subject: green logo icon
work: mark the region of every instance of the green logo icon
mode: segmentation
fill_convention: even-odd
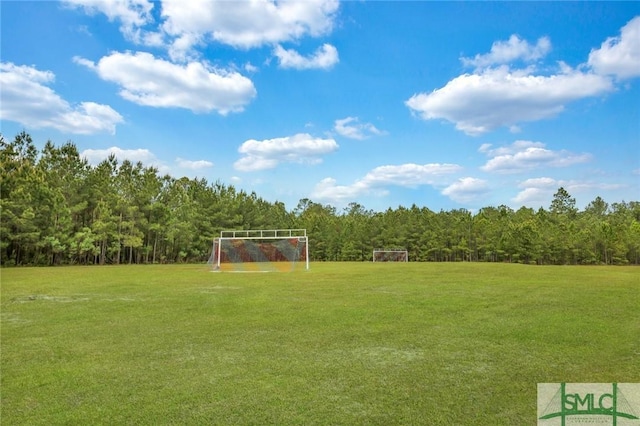
[[[636,383],[543,383],[538,385],[538,425],[550,426],[581,425],[579,424],[624,426],[631,425],[640,426],[640,384]]]

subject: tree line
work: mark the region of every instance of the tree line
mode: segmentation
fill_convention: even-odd
[[[374,212],[355,202],[340,210],[303,198],[291,212],[280,202],[269,202],[258,196],[219,182],[210,183],[203,179],[177,178],[159,174],[157,169],[111,156],[94,167],[81,156],[72,141],[57,147],[49,140],[39,152],[30,135],[23,131],[8,143],[0,133],[0,261],[3,266],[33,265],[151,263],[204,262],[210,257],[213,239],[223,230],[307,228],[310,243],[309,254],[312,261],[371,261],[373,248],[402,248],[408,250],[410,261],[461,261],[516,262],[543,264],[640,264],[640,201],[609,203],[598,197],[579,212],[574,199],[564,188],[558,188],[548,209],[521,208],[516,211],[504,205],[485,207],[474,213],[464,209],[435,212],[426,207],[410,206]]]

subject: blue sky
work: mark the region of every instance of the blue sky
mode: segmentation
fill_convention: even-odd
[[[474,211],[487,206],[548,208],[557,189],[564,186],[582,208],[599,196],[609,203],[640,200],[640,2],[340,2],[329,0],[294,2],[253,1],[151,2],[144,0],[106,1],[73,0],[69,1],[1,1],[0,125],[3,136],[10,140],[23,129],[32,135],[39,149],[49,140],[59,145],[71,140],[92,165],[111,154],[157,168],[161,174],[204,178],[256,193],[269,201],[282,201],[292,210],[303,197],[342,209],[351,201],[377,211],[415,204],[437,211],[464,208]]]

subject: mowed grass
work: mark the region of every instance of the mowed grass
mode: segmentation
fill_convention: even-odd
[[[536,423],[536,388],[538,382],[640,382],[640,269],[631,267],[569,267],[466,263],[315,263],[309,271],[288,273],[212,273],[203,265],[18,268],[1,270],[1,420],[6,425],[97,424],[128,424],[311,425],[404,424],[453,425],[520,425]]]

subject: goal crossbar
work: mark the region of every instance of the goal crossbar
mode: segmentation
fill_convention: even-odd
[[[284,238],[307,237],[306,229],[276,229],[272,230],[222,230],[219,239],[277,239]]]

